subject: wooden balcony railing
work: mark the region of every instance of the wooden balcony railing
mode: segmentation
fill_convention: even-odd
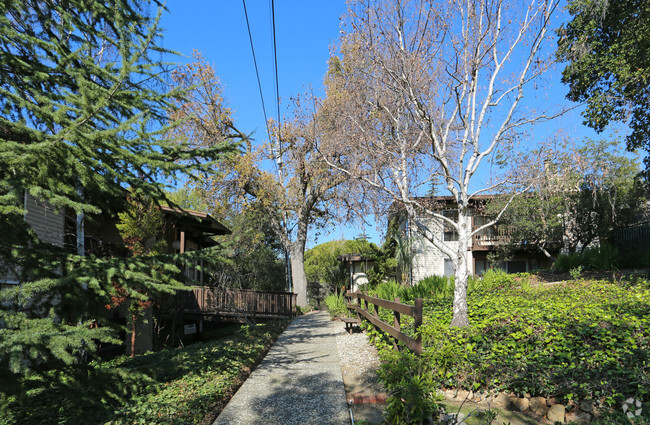
[[[473,236],[473,246],[491,246],[509,242],[510,241],[511,233],[510,229],[508,227],[500,226],[495,226],[482,230]],[[473,228],[476,229],[477,227]]]
[[[501,226],[497,225],[483,230],[473,236],[472,245],[475,247],[488,247],[511,242],[513,231],[513,226]],[[545,243],[547,247],[558,247],[561,245],[562,237],[562,233],[560,229],[557,229],[557,231],[553,232]],[[530,244],[524,240],[517,243],[516,246],[523,247]],[[542,243],[538,241],[537,244]],[[478,227],[474,227],[475,230]]]
[[[184,312],[189,313],[214,314],[233,313],[240,310],[253,317],[290,317],[295,315],[297,294],[284,292],[261,292],[245,290],[237,290],[195,286],[189,291],[179,292],[181,306]]]

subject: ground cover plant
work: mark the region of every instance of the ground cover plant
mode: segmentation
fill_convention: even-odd
[[[176,349],[170,349],[138,356],[134,360],[123,356],[110,361],[92,362],[85,368],[77,365],[75,370],[54,370],[25,377],[20,393],[8,393],[6,388],[0,388],[0,424],[34,423],[45,424],[123,424],[159,424],[163,423],[186,424],[212,423],[227,401],[286,326],[286,322],[252,327],[244,326],[233,335]]]
[[[407,353],[385,353],[381,374],[392,378],[384,383],[391,392],[391,383],[404,381],[420,375],[417,384],[427,383],[428,387],[422,390],[423,395],[441,388],[460,388],[473,391],[490,390],[507,391],[519,395],[528,394],[556,398],[561,401],[589,399],[620,410],[621,403],[630,396],[650,403],[650,284],[646,279],[632,278],[617,281],[605,280],[592,281],[578,280],[549,285],[521,285],[521,275],[518,280],[510,279],[502,285],[491,284],[489,289],[474,289],[468,296],[471,328],[451,328],[452,301],[450,296],[425,298],[423,325],[420,329],[424,344],[422,359],[413,370],[404,371],[405,366],[414,362]],[[376,330],[370,330],[377,345],[388,347],[393,344]],[[403,318],[401,330],[412,333],[407,316]],[[423,406],[401,406],[398,412],[409,411]],[[392,321],[386,311],[384,321]],[[400,395],[397,386],[393,392]]]
[[[457,329],[449,327],[451,304],[445,300],[433,300],[425,303],[425,318],[421,332],[425,345],[424,355],[435,370],[437,385],[452,387],[510,390],[514,393],[561,397],[565,399],[601,398],[610,404],[615,404],[623,398],[633,396],[650,402],[650,284],[643,280],[621,282],[598,281],[594,282],[578,281],[531,289],[507,288],[475,293],[471,298],[471,329]]]

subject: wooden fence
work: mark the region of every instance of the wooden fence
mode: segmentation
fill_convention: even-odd
[[[187,313],[230,315],[242,312],[255,318],[278,318],[295,316],[297,294],[285,292],[261,292],[245,290],[236,290],[194,286],[189,292],[180,292],[183,311]]]
[[[415,339],[401,332],[401,314],[405,314],[414,318],[415,333],[422,324],[423,310],[423,299],[419,298],[415,299],[415,305],[413,306],[400,303],[397,297],[394,302],[374,297],[358,292],[347,292],[346,297],[348,301],[348,308],[354,310],[359,318],[362,316],[374,325],[395,339],[395,346],[397,349],[397,341],[401,342],[418,355],[422,354],[422,341],[419,335]],[[393,326],[379,319],[379,307],[388,309],[393,312]],[[369,304],[372,304],[372,312],[369,308]]]

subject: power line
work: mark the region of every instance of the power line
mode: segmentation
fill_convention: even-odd
[[[275,19],[274,8],[274,0],[271,0],[272,31],[273,35],[273,51],[274,59],[275,81],[276,99],[278,122],[278,144],[281,154],[281,122],[280,107],[279,86],[278,67],[277,54],[276,31]]]
[[[252,52],[259,90],[263,112],[265,120],[265,124],[268,136],[270,140],[270,130],[268,126],[268,120],[265,105],[261,83],[255,52],[254,47],[250,25],[246,7],[245,0],[242,0],[244,9],[250,43]]]
[[[284,178],[284,175],[282,167],[282,149],[280,103],[279,88],[279,79],[277,55],[276,30],[274,7],[274,0],[271,0],[271,16],[272,22],[273,44],[274,65],[276,98],[277,113],[278,121],[278,139],[277,143],[278,149],[277,163],[278,167],[278,172],[281,183]],[[285,259],[287,271],[287,290],[293,292],[293,290],[289,252],[285,248]],[[287,212],[285,210],[284,215],[284,229],[287,236],[289,238],[288,219]]]
[[[271,0],[271,13],[273,37],[274,70],[275,78],[276,99],[278,118],[278,144],[279,150],[278,154],[281,154],[281,144],[280,146],[281,134],[280,127],[281,123],[279,97],[279,90],[277,66],[276,36],[274,12],[274,2]],[[254,63],[258,85],[263,111],[267,133],[270,141],[271,139],[270,132],[261,83],[254,47],[245,0],[242,0],[244,9],[248,32]],[[292,291],[292,283],[289,253],[285,246],[285,258],[287,285],[287,290]],[[279,155],[276,159],[275,164],[278,168],[278,174],[281,181],[283,179],[282,164]],[[284,220],[284,229],[288,236],[287,216],[285,211]]]

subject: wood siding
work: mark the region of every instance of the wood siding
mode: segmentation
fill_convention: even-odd
[[[29,195],[26,195],[25,205],[26,207],[25,221],[33,228],[37,235],[42,241],[47,242],[60,247],[64,246],[64,214],[56,211],[52,206],[45,202],[40,201]]]
[[[26,209],[25,220],[34,230],[39,238],[43,241],[62,247],[64,244],[64,214],[57,212],[52,206],[45,202],[39,201],[35,198],[27,194],[24,200]],[[0,283],[5,284],[15,284],[19,283],[18,277],[10,272],[3,274],[0,273]]]

